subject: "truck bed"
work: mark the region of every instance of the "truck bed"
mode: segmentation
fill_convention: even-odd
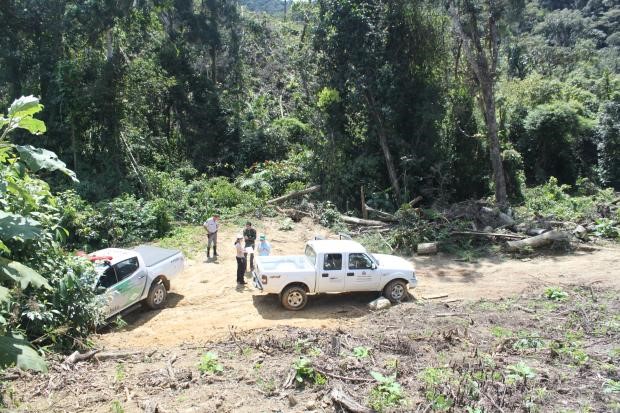
[[[147,267],[152,267],[171,257],[180,253],[180,251],[176,250],[168,249],[147,245],[141,245],[132,249],[139,253],[142,257]]]
[[[261,256],[257,257],[257,264],[261,273],[277,273],[284,272],[291,273],[302,272],[304,273],[309,272],[314,273],[314,268],[305,256],[302,255],[298,256]]]

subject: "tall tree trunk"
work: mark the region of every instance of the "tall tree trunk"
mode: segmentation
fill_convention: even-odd
[[[383,126],[381,122],[379,122],[377,130],[379,137],[379,142],[383,152],[386,163],[391,184],[395,194],[395,197],[400,201],[401,193],[400,186],[398,182],[398,177],[387,141],[387,137]]]
[[[483,107],[490,151],[490,158],[492,166],[496,201],[501,207],[508,204],[505,179],[501,155],[496,114],[495,109],[494,81],[498,58],[499,35],[497,28],[497,10],[494,0],[485,0],[489,14],[486,22],[489,50],[485,50],[482,44],[477,11],[471,4],[466,4],[466,12],[468,20],[467,32],[461,23],[461,16],[453,0],[450,5],[449,11],[456,34],[460,38],[463,50],[473,74],[477,80],[482,95]]]
[[[371,92],[366,91],[365,96],[368,105],[368,109],[371,115],[376,120],[376,128],[379,141],[385,160],[391,185],[396,199],[400,201],[401,197],[401,191],[396,170],[389,146],[387,141],[387,137],[382,116],[378,110]]]
[[[366,91],[364,95],[366,98],[366,102],[368,105],[368,110],[370,114],[375,120],[376,124],[377,134],[379,137],[379,144],[381,148],[390,179],[390,183],[396,199],[400,200],[401,196],[400,189],[400,185],[398,182],[398,174],[396,173],[396,169],[390,148],[387,142],[387,135],[385,132],[383,117],[377,108],[374,97],[370,91]]]
[[[495,108],[495,99],[492,81],[481,84],[487,130],[489,144],[490,158],[492,166],[495,186],[495,194],[496,202],[502,206],[507,205],[507,197],[505,177],[504,173],[500,146]]]

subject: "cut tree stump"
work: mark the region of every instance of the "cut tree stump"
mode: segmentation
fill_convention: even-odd
[[[515,252],[527,248],[539,248],[543,246],[548,245],[554,242],[569,242],[570,238],[569,234],[562,231],[553,230],[548,232],[547,232],[540,235],[516,241],[507,241],[507,247],[508,251]]]
[[[417,253],[420,255],[433,255],[437,253],[437,243],[432,242],[434,243],[422,243],[417,245]]]

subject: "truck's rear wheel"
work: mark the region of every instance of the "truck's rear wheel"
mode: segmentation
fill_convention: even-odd
[[[152,285],[148,295],[146,299],[146,303],[149,308],[154,309],[160,309],[164,307],[167,299],[167,291],[165,286],[162,281],[156,284]]]
[[[307,303],[307,296],[306,292],[304,288],[300,286],[290,286],[284,290],[281,296],[281,302],[284,307],[289,310],[295,311],[303,309]]]
[[[393,280],[385,287],[384,292],[385,297],[389,299],[393,303],[397,303],[405,300],[408,296],[407,285],[405,281],[401,280]]]

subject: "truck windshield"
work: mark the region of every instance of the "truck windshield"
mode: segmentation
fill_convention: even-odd
[[[305,249],[305,255],[314,268],[316,265],[316,253],[311,246],[307,245]]]

